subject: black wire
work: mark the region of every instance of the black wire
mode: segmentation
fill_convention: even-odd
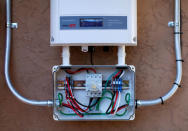
[[[84,107],[91,108],[95,106],[96,106],[99,101],[100,98],[97,98],[96,102],[92,105],[91,104],[93,100],[93,98],[90,99],[90,102],[88,106],[81,103],[75,98],[73,99],[80,105]],[[92,99],[92,100],[91,101],[91,99]]]
[[[71,101],[69,101],[73,109],[79,113],[80,115],[85,116],[80,112],[79,111],[76,107],[75,107]],[[74,102],[72,97],[71,97],[67,86],[66,85],[65,83],[65,89],[68,95],[69,96],[65,96],[68,97]],[[85,112],[82,108],[81,110],[84,112]],[[70,107],[69,106],[69,108],[70,108]]]
[[[99,101],[99,97],[97,100],[92,106],[91,104],[93,100],[93,98],[90,99],[88,106],[85,105],[79,102],[74,96],[74,94],[72,94],[74,98],[71,97],[69,91],[68,91],[68,88],[66,88],[67,91],[70,99],[74,102],[74,100],[80,105],[84,107],[91,108],[91,107],[94,107],[98,102]],[[82,108],[81,109],[83,112],[87,112],[83,110]],[[73,99],[75,99],[73,100]]]
[[[118,108],[118,110],[122,108],[122,109],[127,107],[128,105],[129,104],[125,104],[121,106]],[[105,114],[111,114],[111,112],[108,112]],[[115,112],[115,108],[114,110],[112,112]]]
[[[123,70],[121,70],[121,73],[116,77],[119,78],[123,72]]]
[[[85,116],[74,106],[71,102],[70,100],[71,107],[72,106],[73,107],[75,111],[77,111],[81,116]]]
[[[90,54],[90,61],[91,65],[95,65],[93,63],[93,50]]]
[[[92,46],[89,47],[90,57],[90,61],[91,65],[94,65],[93,58],[94,47]]]
[[[106,109],[106,114],[108,114],[111,107],[116,93],[113,91],[113,94],[111,102],[107,110]],[[116,77],[119,78],[123,72],[123,70],[121,70],[121,73]],[[117,88],[118,89],[116,86],[115,89]]]
[[[113,94],[111,102],[107,110],[106,109],[106,114],[110,113],[107,111],[109,111],[111,107],[115,96],[115,92],[113,92]]]
[[[90,99],[89,104],[87,106],[82,104],[83,103],[81,103],[75,98],[73,99],[80,105],[84,107],[90,108],[89,107],[91,104],[93,100],[94,99]]]
[[[93,100],[93,98],[90,98],[89,103],[88,105],[85,105],[78,101],[74,96],[74,94],[72,94],[74,98],[73,99],[80,105],[87,108],[91,108],[95,106],[96,106],[99,101],[100,98],[99,97],[96,101],[92,106],[91,104]],[[83,69],[82,67],[80,70]],[[73,88],[73,85],[72,86]]]
[[[69,93],[70,100],[71,99],[72,100],[75,105],[74,99],[73,101],[74,98],[71,97]],[[85,111],[81,108],[79,108],[83,111],[81,112],[87,112]]]

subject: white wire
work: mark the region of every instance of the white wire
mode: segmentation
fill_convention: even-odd
[[[116,109],[114,113],[115,116],[120,105],[121,99],[121,92],[119,90],[119,92],[118,95],[119,93],[118,101]],[[119,78],[122,78],[124,76],[125,72],[124,69],[123,71]],[[118,84],[119,84],[119,83],[118,82]]]
[[[124,75],[125,73],[124,69],[123,71],[119,78],[122,78]]]
[[[121,92],[119,90],[119,96],[117,105],[116,109],[114,113],[115,116],[117,112],[120,105],[121,97]]]

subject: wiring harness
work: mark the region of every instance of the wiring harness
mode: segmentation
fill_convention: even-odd
[[[105,84],[104,90],[102,92],[102,97],[94,98],[88,97],[89,103],[85,105],[78,101],[74,94],[75,91],[72,82],[71,76],[81,72],[86,71],[87,71],[88,74],[90,70],[91,71],[96,74],[96,70],[92,68],[82,68],[75,71],[67,70],[65,71],[67,75],[64,84],[65,95],[64,97],[62,92],[59,92],[57,95],[59,106],[57,110],[63,115],[68,116],[78,116],[81,118],[88,115],[109,115],[122,116],[126,115],[128,108],[130,103],[131,95],[128,91],[125,95],[125,97],[124,104],[120,105],[122,96],[122,76],[126,73],[122,70],[118,70],[109,76]],[[107,110],[105,111],[100,111],[100,108],[106,100],[109,101]],[[70,112],[65,112],[63,108],[68,108]],[[109,84],[111,87],[110,89],[106,89]]]

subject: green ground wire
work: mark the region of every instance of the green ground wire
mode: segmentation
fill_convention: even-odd
[[[107,86],[109,82],[112,78],[114,76],[120,71],[118,69],[117,71],[110,75],[107,80],[105,84],[105,89],[102,94],[102,96],[99,100],[98,105],[97,103],[98,107],[100,102],[101,104],[101,102],[103,99],[103,98],[107,92],[108,93],[112,95],[110,96],[113,97],[113,94],[111,90],[106,90]]]
[[[130,102],[130,93],[126,93],[125,98],[126,104],[128,104],[129,106]],[[121,114],[117,113],[116,116],[124,116],[127,112],[127,108],[125,108],[125,111]]]
[[[78,114],[74,113],[65,113],[61,110],[57,110],[63,115],[68,116],[75,116]],[[84,113],[84,115],[106,115],[106,113]],[[58,96],[59,101],[62,101],[63,98],[61,93],[59,93]],[[103,97],[103,99],[107,99],[112,100],[110,97]],[[98,106],[98,108],[99,108],[99,107]]]
[[[59,104],[60,106],[63,101],[63,95],[60,93],[58,93],[58,96]]]
[[[63,111],[59,110],[59,111],[62,115],[69,116],[76,116],[78,114],[74,113],[64,113]],[[83,115],[106,115],[106,113],[83,113]]]
[[[125,108],[125,110],[122,114],[116,113],[116,116],[120,116],[118,117],[124,116],[127,112],[127,108]]]
[[[62,115],[71,116],[75,116],[78,114],[74,113],[64,113],[63,111],[59,110],[59,111]],[[127,93],[125,97],[125,100],[128,105],[129,105],[130,101],[130,93]],[[105,113],[84,113],[84,115],[108,115]],[[127,112],[127,108],[124,109],[126,110],[122,113],[121,114],[117,113],[116,116],[120,117],[124,116]],[[112,100],[110,97],[105,97],[102,99],[107,99]],[[97,105],[98,106],[101,106],[99,105],[101,104]],[[98,108],[100,107],[96,107]]]
[[[106,113],[86,113],[83,115],[106,115]]]
[[[107,99],[111,101],[112,101],[112,98],[108,97],[102,97],[99,102],[98,102],[96,106],[96,110],[99,111],[100,104],[102,100]],[[113,104],[112,103],[112,105],[113,105]]]
[[[130,93],[127,93],[125,97],[125,100],[128,105],[130,104]]]
[[[117,71],[110,75],[107,80],[105,84],[105,91],[109,82],[112,78],[114,76],[120,71],[118,69]]]
[[[113,96],[113,92],[110,90],[104,90],[102,94],[103,97],[106,93],[112,94],[110,95]]]
[[[107,97],[103,96],[107,93],[111,94],[111,98],[109,97],[106,99],[110,98],[112,102],[113,93],[109,90],[105,90],[105,92],[104,90],[102,96],[99,100],[99,102],[98,102],[96,107],[100,104],[104,97],[105,98]]]
[[[77,114],[75,113],[65,113],[61,110],[57,110],[63,115],[68,116],[77,116]],[[105,113],[83,113],[83,115],[108,115]],[[117,114],[115,115],[120,117],[125,115],[127,111],[127,109],[121,114]]]

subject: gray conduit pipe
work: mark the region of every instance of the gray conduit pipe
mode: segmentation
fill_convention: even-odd
[[[181,15],[180,10],[181,12],[181,0],[175,0],[175,20],[173,26],[174,24],[174,30],[175,40],[174,45],[175,43],[176,60],[176,66],[177,64],[176,71],[177,69],[176,79],[170,91],[162,97],[158,98],[159,99],[147,100],[137,100],[136,103],[137,107],[144,106],[150,106],[159,104],[163,103],[162,104],[173,96],[179,87],[181,82],[182,76],[182,62],[183,62],[181,54],[181,27],[180,29],[181,25],[180,16]]]
[[[11,18],[11,0],[6,0],[6,12],[7,18],[6,16],[7,21],[7,25],[6,40],[6,46],[5,63],[5,78],[8,86],[10,90],[16,98],[23,102],[24,103],[37,106],[51,106],[53,105],[53,101],[49,100],[41,101],[35,100],[31,100],[26,98],[22,96],[16,91],[11,82],[9,74],[9,69],[10,59],[11,43],[11,31],[12,27]]]

